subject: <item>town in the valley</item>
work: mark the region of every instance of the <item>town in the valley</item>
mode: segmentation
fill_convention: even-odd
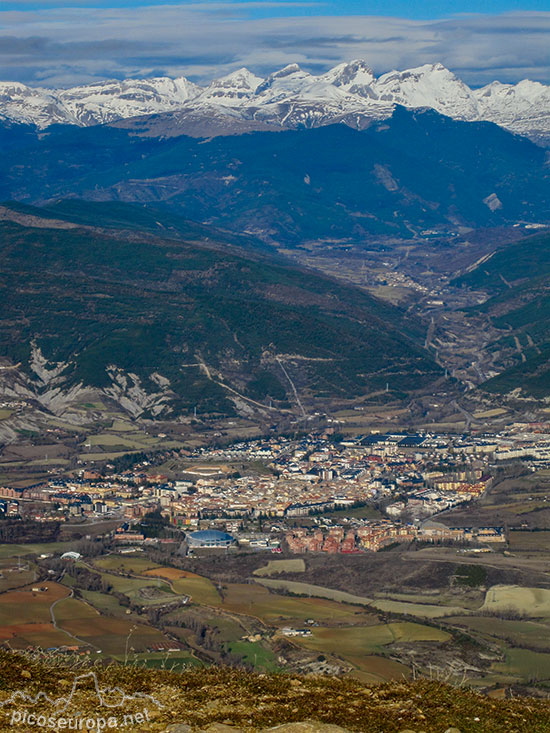
[[[53,475],[48,480],[24,488],[0,487],[0,510],[5,516],[47,523],[53,520],[74,527],[106,521],[113,543],[126,547],[182,541],[178,552],[192,553],[205,548],[225,548],[227,552],[270,550],[274,553],[351,553],[374,552],[414,540],[432,543],[457,543],[481,550],[506,541],[506,525],[478,526],[475,522],[460,526],[438,521],[438,516],[454,508],[472,505],[487,493],[500,469],[519,459],[534,471],[550,464],[550,424],[515,423],[503,434],[455,435],[419,433],[368,434],[351,437],[334,434],[334,429],[297,438],[275,437],[238,442],[220,447],[201,447],[185,454],[185,467],[176,475],[163,475],[149,459],[121,471],[107,464],[101,471],[86,467],[75,471],[73,475]],[[147,517],[156,516],[153,532],[148,532]]]

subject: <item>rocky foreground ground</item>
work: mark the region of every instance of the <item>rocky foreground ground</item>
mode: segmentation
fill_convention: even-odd
[[[496,699],[480,695],[464,687],[457,688],[435,681],[398,682],[371,686],[349,679],[254,674],[230,668],[194,670],[182,674],[111,665],[107,667],[76,666],[50,657],[40,658],[0,651],[0,731],[72,730],[106,730],[117,729],[147,731],[228,733],[275,730],[281,733],[337,733],[341,731],[363,731],[367,733],[534,733],[550,731],[550,701],[530,698]]]

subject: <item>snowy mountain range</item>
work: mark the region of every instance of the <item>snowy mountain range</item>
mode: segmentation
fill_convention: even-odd
[[[440,64],[426,65],[403,71],[392,71],[377,78],[363,60],[340,64],[322,75],[314,76],[293,63],[263,79],[243,68],[201,87],[184,78],[171,79],[166,77],[118,81],[107,81],[65,89],[32,88],[16,82],[0,82],[0,119],[20,123],[33,124],[41,128],[57,123],[87,126],[118,123],[123,120],[130,120],[151,135],[236,133],[251,129],[271,129],[313,127],[339,122],[361,129],[372,121],[390,118],[397,104],[409,108],[431,108],[456,120],[471,121],[490,121],[541,144],[550,144],[550,86],[526,80],[514,85],[495,81],[479,89],[471,89],[453,73]]]

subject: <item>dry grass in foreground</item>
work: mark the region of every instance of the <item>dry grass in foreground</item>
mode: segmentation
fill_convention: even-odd
[[[41,729],[37,725],[27,726],[22,722],[24,710],[37,716],[117,718],[120,728],[123,715],[129,716],[124,726],[126,730],[163,731],[175,723],[187,724],[196,729],[204,729],[216,722],[251,731],[258,730],[285,723],[311,720],[338,725],[348,730],[382,733],[397,733],[404,730],[429,733],[443,733],[451,727],[463,733],[550,733],[550,701],[522,698],[498,700],[482,696],[472,691],[432,681],[400,682],[371,686],[349,679],[254,674],[230,668],[191,670],[183,674],[111,665],[107,667],[78,667],[53,657],[39,658],[0,650],[0,731],[28,731]],[[69,701],[65,709],[56,711],[55,702],[59,697]],[[35,704],[29,703],[29,696],[35,697],[43,694]],[[94,687],[96,678],[99,691]]]

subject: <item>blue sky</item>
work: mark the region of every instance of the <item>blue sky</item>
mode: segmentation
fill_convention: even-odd
[[[438,62],[443,63],[473,87],[497,79],[503,82],[518,82],[524,77],[550,84],[550,0],[499,0],[458,0],[454,2],[395,0],[345,0],[341,2],[298,0],[108,0],[3,0],[0,11],[0,79],[21,81],[30,85],[67,86],[101,79],[159,75],[187,76],[200,84],[244,65],[262,76],[293,61],[312,72],[322,72],[342,61],[363,57],[376,73]]]
[[[408,0],[344,0],[340,2],[329,0],[314,2],[304,1],[301,6],[292,7],[292,3],[274,0],[269,7],[257,7],[257,0],[242,0],[237,4],[250,6],[247,15],[251,17],[293,17],[301,15],[332,15],[336,16],[369,15],[389,16],[423,20],[443,18],[463,13],[494,14],[517,11],[546,11],[549,7],[548,0],[528,0],[524,2],[515,0],[456,0],[452,2],[441,2],[441,0],[419,0],[415,2]],[[90,7],[135,8],[147,6],[159,6],[193,4],[190,2],[184,3],[179,0],[20,0],[14,1],[4,0],[1,7],[6,10],[36,10],[59,7]],[[226,5],[235,5],[231,0],[226,0]]]

